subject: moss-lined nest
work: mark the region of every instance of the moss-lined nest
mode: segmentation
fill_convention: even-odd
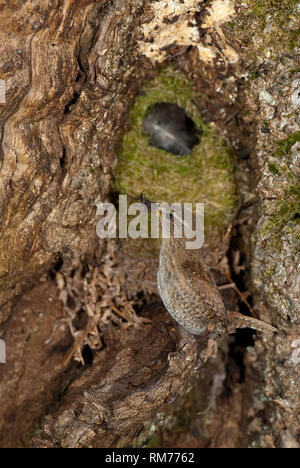
[[[205,243],[212,245],[219,241],[226,230],[234,215],[237,200],[234,176],[235,161],[230,149],[212,127],[204,122],[196,106],[198,97],[195,93],[190,83],[182,73],[172,68],[162,69],[155,79],[145,86],[132,107],[129,117],[130,129],[124,136],[119,153],[119,163],[116,169],[113,188],[115,192],[128,195],[129,199],[133,200],[144,191],[152,201],[165,201],[169,203],[180,202],[201,202],[205,203]],[[190,155],[179,157],[149,145],[148,138],[143,129],[143,121],[155,104],[163,102],[174,103],[185,109],[188,116],[193,120],[201,135],[200,143],[194,147]]]

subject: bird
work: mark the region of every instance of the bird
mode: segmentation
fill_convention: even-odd
[[[170,222],[170,236],[162,239],[157,277],[158,290],[163,303],[168,312],[178,325],[191,334],[199,336],[207,336],[214,338],[233,333],[240,328],[250,328],[263,333],[273,334],[277,331],[275,327],[255,318],[246,316],[238,312],[227,311],[211,271],[205,261],[202,248],[196,249],[186,249],[186,239],[184,232],[180,239],[174,236],[176,223],[183,223],[182,217],[175,212],[167,208],[161,208],[157,206],[158,213],[164,221]]]

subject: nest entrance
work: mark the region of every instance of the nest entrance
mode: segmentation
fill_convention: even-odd
[[[149,137],[149,144],[155,147],[176,155],[183,156],[191,154],[193,149],[199,142],[200,131],[197,128],[193,120],[189,117],[184,109],[173,103],[160,102],[162,103],[157,103],[144,120],[143,125],[145,131]]]

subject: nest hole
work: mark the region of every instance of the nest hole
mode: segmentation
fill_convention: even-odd
[[[161,102],[154,105],[152,109],[148,110],[148,114],[143,123],[144,130],[148,136],[150,145],[156,148],[161,149],[178,156],[183,156],[191,154],[194,147],[199,144],[200,138],[200,133],[192,119],[187,114],[183,108],[174,103]]]

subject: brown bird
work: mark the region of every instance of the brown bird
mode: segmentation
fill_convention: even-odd
[[[237,312],[227,311],[221,297],[211,272],[204,259],[202,249],[186,249],[186,243],[187,239],[184,234],[181,239],[174,237],[176,223],[183,223],[182,218],[172,211],[158,208],[161,217],[170,222],[170,237],[162,240],[159,263],[158,276],[158,287],[161,298],[166,308],[175,321],[184,329],[195,335],[215,337],[229,333],[234,333],[237,328],[251,328],[261,332],[272,334],[278,330],[272,326],[254,318],[245,316]]]

